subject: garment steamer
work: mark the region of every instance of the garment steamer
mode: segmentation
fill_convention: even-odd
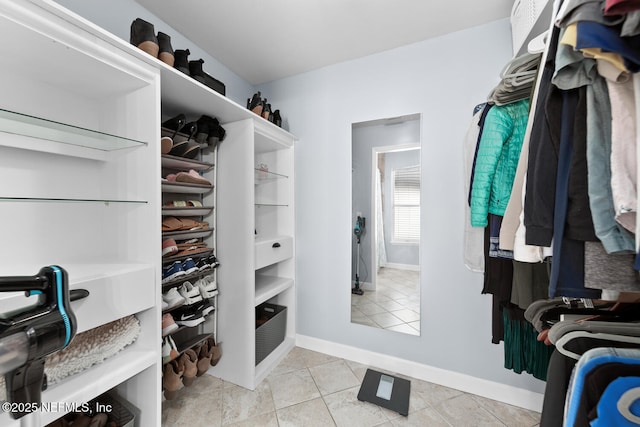
[[[354,230],[354,234],[357,239],[357,252],[356,265],[355,284],[352,290],[352,294],[363,295],[363,291],[360,287],[359,269],[360,259],[360,251],[361,237],[365,230],[365,217],[357,216],[356,222]]]
[[[0,277],[0,292],[9,292],[24,291],[26,297],[37,296],[38,304],[10,312],[0,314],[0,374],[5,375],[7,398],[8,403],[21,403],[15,407],[20,409],[10,413],[13,419],[17,419],[38,409],[41,402],[41,393],[46,387],[46,380],[44,372],[45,357],[67,347],[76,333],[76,318],[70,307],[70,295],[67,272],[59,266],[49,266],[43,268],[34,276]],[[79,295],[74,291],[75,296],[83,297],[87,295],[87,291],[80,291],[84,295]]]

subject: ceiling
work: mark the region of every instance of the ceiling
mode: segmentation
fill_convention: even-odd
[[[278,79],[435,37],[508,17],[514,0],[439,0],[228,0],[222,1],[200,0],[135,0],[140,4],[224,64],[238,75],[254,85]]]

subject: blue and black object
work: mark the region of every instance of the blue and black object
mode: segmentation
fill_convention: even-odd
[[[9,292],[24,291],[26,297],[37,296],[37,304],[0,315],[0,353],[5,361],[9,358],[14,361],[0,364],[0,373],[5,375],[8,402],[30,403],[25,408],[36,407],[41,403],[41,393],[46,387],[46,380],[44,372],[45,357],[67,347],[75,335],[77,328],[77,321],[70,305],[71,296],[67,272],[59,266],[46,266],[33,276],[0,277],[0,292]],[[23,417],[28,412],[11,412],[14,419]]]

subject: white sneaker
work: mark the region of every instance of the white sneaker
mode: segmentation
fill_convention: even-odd
[[[201,293],[202,298],[207,299],[211,298],[218,294],[217,289],[217,284],[212,274],[201,279],[196,283],[199,289],[200,295]]]
[[[168,307],[162,309],[172,309],[184,304],[185,304],[185,298],[182,296],[180,294],[176,288],[172,288],[163,295],[163,302],[167,303]]]
[[[192,285],[189,281],[185,281],[179,288],[179,292],[181,296],[185,299],[185,305],[191,305],[196,303],[202,301],[202,296],[201,296],[199,288]]]

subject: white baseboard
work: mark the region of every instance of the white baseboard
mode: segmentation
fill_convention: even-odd
[[[542,412],[543,394],[530,391],[452,371],[446,370],[391,356],[299,334],[296,337],[296,346],[361,363],[366,365],[415,378],[502,402],[511,405],[538,412]]]
[[[399,269],[401,270],[420,271],[420,266],[418,265],[403,264],[395,263],[386,263],[384,267],[389,268]]]

